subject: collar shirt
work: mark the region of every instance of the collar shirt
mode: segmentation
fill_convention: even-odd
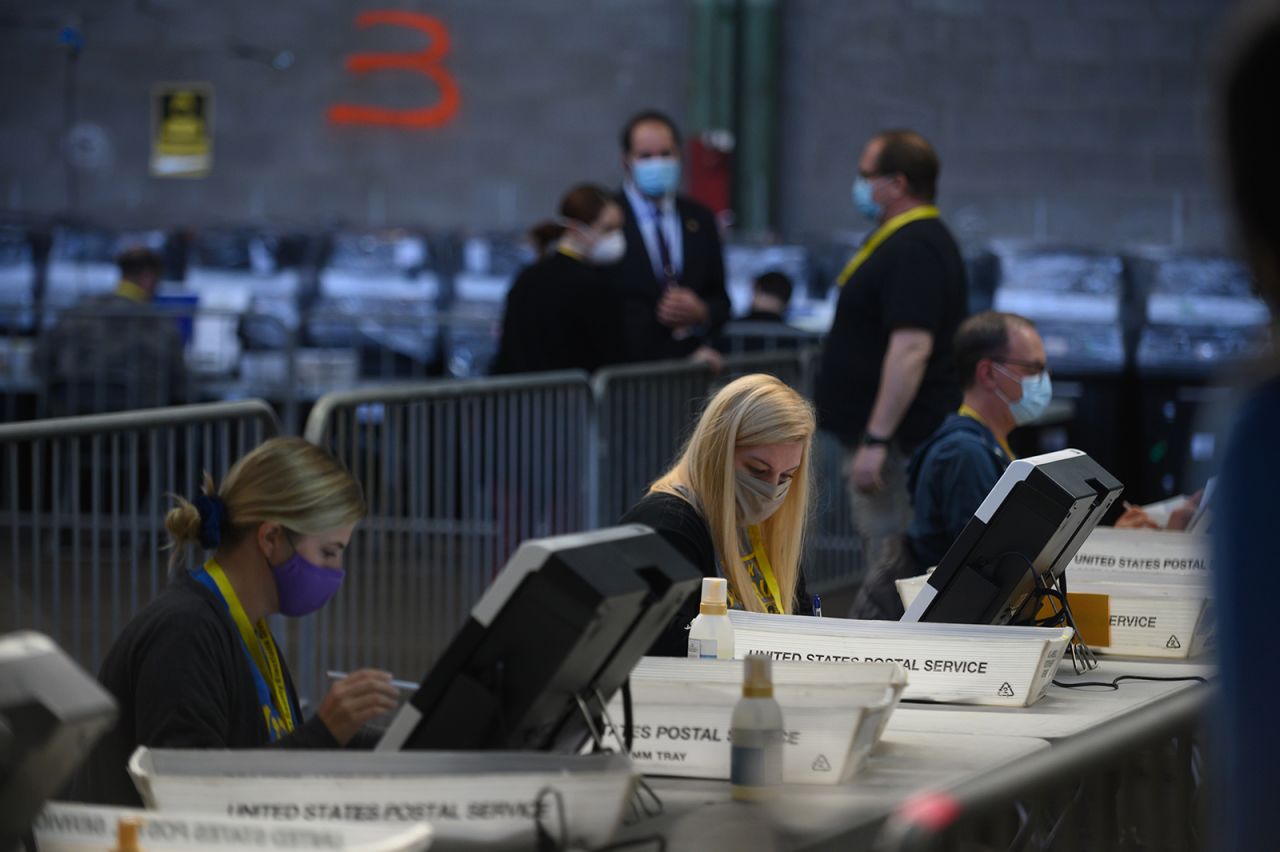
[[[680,217],[673,196],[667,195],[655,201],[642,194],[631,180],[627,180],[624,185],[624,191],[637,220],[638,227],[645,244],[645,248],[656,278],[660,281],[665,280],[657,238],[658,220],[660,221],[676,277],[681,275],[683,268],[683,243]]]

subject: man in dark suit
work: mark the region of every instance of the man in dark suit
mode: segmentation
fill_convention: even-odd
[[[714,215],[706,207],[679,195],[681,152],[679,131],[668,117],[653,110],[636,114],[624,128],[621,139],[625,180],[618,199],[625,213],[624,232],[628,248],[622,260],[611,269],[611,277],[623,305],[627,347],[630,359],[639,361],[692,356],[716,362],[716,355],[706,344],[729,318],[730,305],[725,288],[723,251]]]

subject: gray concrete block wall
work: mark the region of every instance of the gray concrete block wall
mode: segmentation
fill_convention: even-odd
[[[781,219],[793,233],[817,233],[864,228],[848,199],[857,156],[867,136],[879,128],[904,125],[920,130],[934,142],[943,160],[940,204],[957,233],[972,240],[1000,235],[1103,246],[1151,242],[1214,248],[1227,246],[1226,223],[1210,160],[1207,59],[1218,23],[1228,4],[1215,0],[912,0],[894,3],[791,0],[785,6]]]
[[[620,174],[615,138],[619,123],[635,109],[653,104],[684,118],[690,92],[691,7],[687,0],[434,0],[429,3],[404,0],[156,0],[135,4],[80,0],[8,1],[0,15],[0,208],[45,214],[67,213],[62,95],[66,66],[56,31],[77,16],[88,43],[79,63],[79,120],[100,143],[101,164],[79,174],[81,214],[126,225],[271,221],[302,226],[415,224],[432,227],[521,228],[550,213],[561,191],[579,179],[615,184]],[[862,229],[848,196],[858,148],[873,129],[896,125],[914,126],[934,140],[944,159],[941,206],[963,237],[1015,236],[1094,244],[1153,242],[1222,247],[1226,225],[1209,166],[1204,63],[1225,2],[1207,0],[783,0],[778,225],[789,236],[808,237]],[[343,70],[344,57],[358,51],[414,50],[422,38],[398,28],[355,29],[355,15],[373,8],[403,8],[434,15],[446,25],[453,41],[444,65],[459,83],[463,103],[456,121],[441,129],[420,131],[330,125],[325,112],[335,102],[362,102],[404,107],[433,100],[431,85],[415,74],[386,72],[358,78]],[[216,86],[215,172],[203,181],[161,180],[147,176],[150,88],[155,81],[207,80]],[[235,54],[246,46],[263,54],[292,50],[296,63],[284,72]]]
[[[0,37],[0,207],[44,214],[66,212],[67,195],[60,152],[66,59],[57,44],[57,30],[75,15],[87,39],[79,64],[79,121],[100,128],[112,151],[100,168],[80,175],[81,213],[127,225],[265,221],[311,226],[340,221],[361,225],[415,224],[433,227],[521,228],[552,213],[562,191],[581,179],[616,184],[620,178],[617,128],[633,110],[654,105],[682,117],[687,97],[688,17],[682,0],[539,0],[435,0],[429,3],[394,0],[273,0],[155,0],[143,5],[96,0],[44,0],[39,4],[9,3]],[[435,101],[434,88],[426,78],[409,72],[383,72],[356,77],[343,70],[344,57],[355,52],[417,50],[424,38],[394,26],[356,30],[354,19],[361,10],[401,8],[433,15],[447,26],[452,46],[442,64],[458,82],[463,103],[455,121],[437,130],[411,130],[330,125],[327,108],[340,102],[410,107]],[[202,180],[164,180],[148,177],[149,93],[153,82],[207,80],[215,86],[214,172]],[[239,45],[294,53],[295,64],[283,72],[233,53]]]

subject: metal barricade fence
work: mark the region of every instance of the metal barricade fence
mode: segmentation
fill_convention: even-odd
[[[862,556],[860,540],[853,525],[851,504],[844,472],[845,449],[830,433],[819,430],[815,437],[813,449],[813,468],[815,472],[815,486],[811,524],[804,566],[805,578],[809,589],[816,593],[849,588],[862,578],[865,568]],[[831,612],[832,615],[843,616],[845,612]]]
[[[218,480],[234,460],[280,430],[272,408],[259,400],[0,424],[0,552],[7,563],[0,582],[0,632],[31,628],[49,634],[88,670],[96,671],[106,650],[129,618],[164,586],[168,579],[163,518],[170,506],[169,493],[193,497],[206,470]]]
[[[643,496],[649,484],[673,463],[705,400],[720,386],[745,374],[762,373],[774,375],[806,395],[816,358],[811,351],[781,351],[727,357],[718,377],[699,365],[683,362],[628,365],[599,371],[592,381],[596,404],[598,511],[594,526],[610,525]],[[861,575],[862,564],[843,475],[843,448],[830,436],[820,431],[815,439],[813,464],[815,505],[804,567],[808,589],[820,593],[851,585]]]
[[[613,523],[645,494],[648,485],[671,465],[691,432],[703,404],[720,387],[737,378],[754,373],[767,373],[802,391],[803,365],[795,353],[776,352],[727,357],[719,374],[714,376],[707,366],[686,361],[674,361],[627,365],[603,369],[595,374],[592,383],[595,398],[599,500],[597,522],[602,527]]]
[[[315,404],[305,437],[334,451],[363,483],[371,510],[351,555],[353,574],[338,599],[319,616],[286,626],[285,639],[301,640],[294,655],[303,696],[320,697],[324,669],[378,664],[413,678],[425,671],[453,634],[464,614],[522,539],[611,525],[643,494],[649,483],[671,463],[713,388],[740,375],[762,371],[803,386],[806,362],[794,352],[729,357],[720,376],[689,362],[630,365],[599,372],[592,383],[580,372],[505,379],[438,382],[332,394]],[[241,454],[281,430],[269,405],[256,401],[27,422],[0,427],[0,470],[6,486],[0,500],[2,546],[13,564],[0,596],[14,627],[34,627],[53,633],[80,661],[93,668],[126,619],[158,592],[166,578],[163,525],[167,492],[193,496],[204,468],[219,476]],[[849,522],[837,465],[823,461],[821,438],[816,459],[818,510],[805,565],[811,587],[819,592],[848,580],[852,537],[832,533]]]
[[[434,382],[331,395],[319,400],[307,423],[306,438],[335,452],[362,484],[370,511],[347,558],[351,573],[335,600],[316,615],[301,621],[301,652],[297,655],[300,693],[318,698],[324,690],[323,671],[377,665],[410,679],[421,678],[462,623],[468,610],[522,540],[588,529],[591,390],[584,372],[562,372],[500,379]]]
[[[881,829],[878,852],[950,852],[954,850],[1122,850],[1149,849],[1164,852],[1187,852],[1214,845],[1200,832],[1206,806],[1202,798],[1202,730],[1210,694],[1207,688],[1195,688],[1176,694],[1115,721],[1056,744],[1008,768],[960,788],[930,792],[906,801]]]
[[[597,372],[592,381],[596,409],[595,428],[597,439],[598,526],[611,526],[645,494],[649,484],[670,466],[693,427],[695,418],[710,392],[712,375],[708,366],[687,361],[672,361],[611,367]]]
[[[762,373],[774,376],[803,394],[807,392],[804,383],[804,363],[798,351],[777,350],[773,351],[733,355],[724,358],[723,370],[714,383],[716,388],[743,376],[758,373]]]
[[[844,449],[830,434],[819,431],[814,438],[812,467],[814,478],[811,494],[813,503],[807,548],[803,565],[808,590],[821,593],[851,586],[861,576],[862,566],[859,540],[853,527],[849,497],[843,472]],[[731,356],[725,359],[725,368],[720,380],[727,381],[752,373],[765,373],[776,376],[806,396],[811,398],[812,376],[819,353],[818,349],[795,349]]]
[[[852,587],[861,580],[865,569],[861,551],[861,543],[852,522],[852,508],[844,471],[845,449],[832,434],[819,430],[814,441],[815,501],[804,569],[808,588],[819,593]],[[799,350],[800,378],[798,387],[812,400],[822,351],[818,346]]]

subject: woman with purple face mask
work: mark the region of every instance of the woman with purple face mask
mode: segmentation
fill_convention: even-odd
[[[189,545],[200,545],[207,558],[181,575],[126,626],[104,660],[99,678],[117,700],[120,711],[116,727],[100,741],[73,786],[71,797],[91,802],[142,805],[125,769],[136,746],[183,748],[337,748],[349,745],[366,722],[395,707],[397,695],[388,672],[359,670],[333,685],[312,718],[304,720],[292,679],[265,618],[270,615],[303,616],[322,608],[337,592],[344,578],[343,555],[366,508],[359,484],[329,453],[299,438],[278,438],[269,440],[236,462],[218,489],[206,473],[203,493],[190,501],[179,498],[165,520],[174,550],[171,565],[179,566]]]

